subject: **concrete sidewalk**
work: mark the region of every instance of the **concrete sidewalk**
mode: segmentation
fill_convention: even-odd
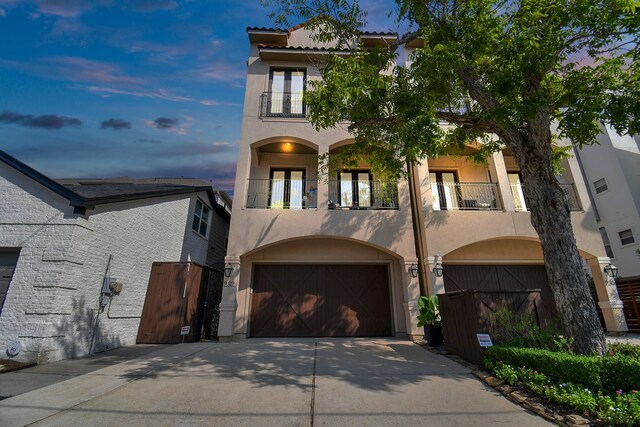
[[[466,368],[407,341],[375,339],[292,339],[272,341],[251,338],[243,342],[182,344],[163,348],[150,354],[80,375],[71,379],[0,401],[0,426],[16,426],[28,424],[60,426],[164,425],[269,425],[358,425],[397,426],[423,425],[436,426],[517,424],[521,427],[549,425],[542,419],[513,404],[472,377]]]

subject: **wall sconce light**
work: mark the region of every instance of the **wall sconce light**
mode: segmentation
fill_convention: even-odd
[[[226,264],[224,270],[224,274],[226,278],[230,277],[234,270],[231,264]]]
[[[294,147],[293,146],[291,143],[287,142],[282,144],[282,150],[285,152],[292,152]]]
[[[419,273],[418,267],[416,264],[412,264],[408,270],[413,278],[419,277],[418,276],[418,271]]]
[[[604,268],[604,272],[610,277],[614,279],[618,277],[618,267],[615,266],[611,264],[607,264]]]
[[[441,262],[437,262],[433,268],[432,272],[433,271],[435,273],[436,277],[442,277],[443,275],[443,267]]]

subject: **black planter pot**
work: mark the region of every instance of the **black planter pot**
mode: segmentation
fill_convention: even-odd
[[[444,344],[443,334],[441,325],[425,325],[425,337],[429,345],[433,347],[438,347]]]

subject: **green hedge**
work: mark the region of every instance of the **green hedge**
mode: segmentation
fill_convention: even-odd
[[[640,390],[640,359],[631,356],[617,355],[617,356],[601,358],[601,377],[604,389],[607,390],[613,389],[627,392],[631,390]]]
[[[541,372],[556,382],[580,384],[595,390],[602,390],[606,393],[611,393],[616,390],[629,391],[635,389],[640,389],[640,359],[630,356],[620,355],[609,357],[582,356],[565,353],[539,349],[501,346],[495,346],[486,349],[485,356],[489,361],[494,363],[499,361],[517,367],[524,367]]]

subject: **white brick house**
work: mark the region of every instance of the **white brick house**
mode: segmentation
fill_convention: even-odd
[[[226,231],[213,233],[211,225],[214,217],[228,211],[217,202],[219,195],[205,182],[191,180],[188,184],[136,182],[129,180],[91,182],[53,181],[0,150],[0,268],[4,279],[0,287],[0,343],[3,354],[8,342],[19,341],[22,349],[16,360],[44,362],[82,355],[115,347],[134,344],[153,262],[192,261],[205,264],[210,246],[209,237],[215,235],[226,236]],[[101,311],[99,301],[105,275],[123,283],[122,294],[114,297]],[[203,219],[193,231],[196,208]]]

